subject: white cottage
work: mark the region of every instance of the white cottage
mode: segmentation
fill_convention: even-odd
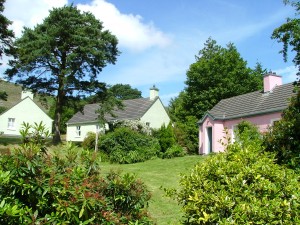
[[[23,122],[31,124],[38,123],[42,122],[49,131],[52,132],[52,124],[53,120],[33,101],[33,94],[28,91],[22,91],[21,100],[18,102],[16,104],[0,115],[0,132],[8,136],[17,136],[21,134],[19,132],[22,126]]]
[[[158,95],[159,90],[154,86],[150,90],[150,98],[142,98],[126,100],[123,101],[124,108],[119,110],[114,111],[116,118],[107,115],[105,119],[109,122],[116,120],[137,120],[147,124],[150,127],[156,129],[160,128],[163,124],[168,125],[170,121],[170,118],[163,104]],[[67,123],[67,135],[66,140],[79,142],[83,141],[86,136],[88,132],[95,132],[99,130],[98,116],[96,112],[99,108],[99,104],[89,104],[84,107],[83,112],[77,112]]]

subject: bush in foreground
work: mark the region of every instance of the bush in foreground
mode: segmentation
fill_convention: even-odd
[[[274,163],[272,155],[261,151],[261,140],[258,138],[250,140],[248,135],[248,131],[246,128],[239,138],[239,142],[229,145],[226,152],[210,156],[203,162],[195,167],[189,175],[182,176],[180,183],[181,187],[181,191],[169,190],[182,206],[184,211],[184,224],[300,224],[300,184],[298,180],[298,176],[293,171],[280,166]]]
[[[80,151],[72,145],[67,146],[67,148],[56,152],[50,155],[45,150],[45,146],[40,137],[29,134],[30,128],[26,131],[21,134],[32,138],[25,138],[26,142],[15,149],[12,153],[0,156],[0,224],[137,224],[152,224],[147,213],[146,208],[150,195],[143,183],[130,174],[121,175],[113,172],[105,176],[101,176],[100,172],[98,154],[88,151]],[[36,141],[31,139],[37,137]]]

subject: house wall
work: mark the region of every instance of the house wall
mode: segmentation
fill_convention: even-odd
[[[87,136],[88,132],[92,132],[96,133],[97,131],[98,130],[96,128],[98,123],[94,122],[96,123],[80,124],[67,124],[67,130],[66,141],[81,142],[83,141],[86,136]],[[79,125],[80,127],[80,135],[78,135],[77,128]],[[104,131],[103,129],[99,129],[98,132]],[[108,129],[108,124],[106,124],[106,129]]]
[[[152,128],[156,129],[160,128],[163,124],[168,125],[170,121],[170,119],[160,99],[158,98],[149,109],[141,118],[141,122],[149,123],[149,126]]]
[[[224,151],[224,146],[220,142],[226,143],[225,127],[228,132],[228,136],[234,141],[234,127],[242,121],[244,120],[248,121],[257,126],[261,133],[268,131],[268,127],[272,125],[274,121],[281,119],[281,112],[276,112],[278,113],[273,113],[269,114],[256,116],[252,117],[242,118],[231,120],[222,121],[220,120],[212,120],[208,115],[202,124],[199,128],[199,154],[207,154],[207,144],[208,146],[207,139],[207,127],[212,127],[213,143],[212,142],[213,148],[213,152],[220,152]]]
[[[23,122],[29,123],[30,124],[39,123],[42,121],[43,123],[50,132],[52,132],[52,119],[40,108],[28,97],[24,99],[21,102],[14,106],[12,108],[0,115],[0,132],[3,132],[5,136],[6,135],[20,135],[19,131],[21,128]],[[8,124],[9,118],[14,119],[14,126],[10,128],[9,129]]]
[[[212,120],[208,115],[200,127],[199,130],[199,154],[208,154],[208,145],[207,128],[211,127],[212,129],[212,152],[218,152],[223,151],[224,148],[220,142],[223,139],[224,135],[224,126],[222,121],[216,121]]]

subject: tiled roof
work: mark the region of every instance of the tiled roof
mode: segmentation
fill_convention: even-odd
[[[289,100],[294,93],[294,88],[293,83],[289,83],[284,85],[276,86],[271,92],[263,93],[262,91],[258,91],[245,94],[225,99],[222,100],[209,111],[198,123],[202,123],[207,115],[211,116],[213,119],[222,120],[227,120],[232,119],[252,116],[261,114],[265,114],[273,112],[278,112],[282,111],[288,107]]]
[[[122,101],[123,106],[124,106],[122,111],[122,109],[116,110],[113,112],[117,117],[115,118],[109,115],[106,115],[105,117],[107,121],[120,120],[130,119],[131,120],[140,119],[147,111],[155,101],[156,99],[152,101],[148,98],[138,98],[140,99],[136,99],[126,100]],[[97,103],[95,104],[88,104],[84,106],[83,112],[78,112],[66,123],[70,124],[81,123],[86,123],[93,122],[97,121],[97,115],[96,111],[101,107]]]

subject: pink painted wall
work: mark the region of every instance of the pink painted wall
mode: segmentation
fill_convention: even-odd
[[[202,124],[199,128],[199,154],[207,154],[207,145],[208,147],[207,138],[207,127],[212,127],[212,138],[213,152],[220,152],[224,151],[224,146],[220,142],[226,142],[225,133],[225,127],[228,131],[229,136],[233,139],[233,130],[234,126],[241,122],[241,121],[246,120],[257,126],[261,132],[266,132],[269,126],[275,121],[281,119],[281,112],[269,114],[263,115],[252,117],[242,118],[231,120],[213,120],[207,116]]]
[[[224,135],[224,128],[223,121],[215,121],[210,118],[211,117],[206,117],[206,118],[202,125],[199,129],[199,154],[208,154],[208,146],[207,133],[207,129],[208,127],[212,127],[212,151],[215,152],[219,152],[223,150],[224,149],[221,143],[219,142],[223,139]]]

